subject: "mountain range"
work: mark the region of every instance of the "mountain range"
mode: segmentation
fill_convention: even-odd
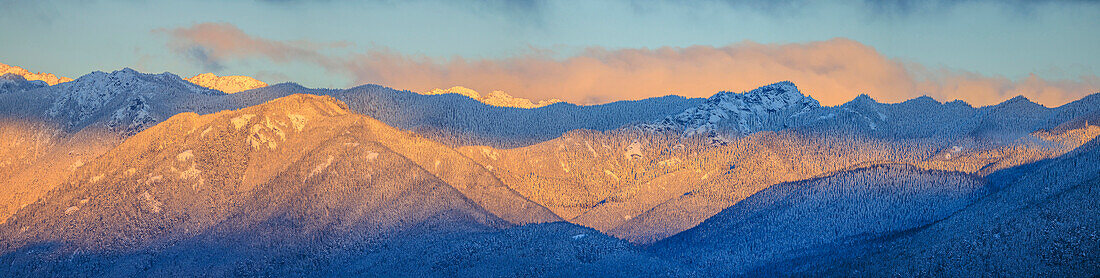
[[[0,272],[15,276],[158,276],[201,271],[213,276],[261,275],[388,276],[873,276],[910,275],[955,276],[977,273],[1010,276],[1086,276],[1100,273],[1097,203],[1100,168],[1096,138],[1100,133],[1100,93],[1052,109],[1020,96],[986,108],[922,97],[898,103],[880,103],[864,94],[839,106],[823,106],[786,80],[745,92],[720,92],[706,99],[671,96],[584,106],[555,101],[537,103],[500,94],[485,97],[465,88],[418,93],[369,84],[347,89],[310,89],[291,82],[269,85],[252,79],[205,76],[185,80],[171,73],[147,74],[127,69],[107,73],[98,71],[58,85],[11,73],[0,78]]]

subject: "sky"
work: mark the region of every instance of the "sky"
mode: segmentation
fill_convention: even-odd
[[[485,1],[410,0],[406,1],[277,0],[255,1],[122,1],[0,0],[0,62],[74,78],[96,70],[109,71],[129,67],[145,72],[171,72],[185,77],[206,72],[222,75],[248,75],[270,83],[293,81],[309,87],[345,88],[368,83],[418,91],[462,85],[480,91],[502,90],[517,96],[538,99],[557,98],[576,103],[589,104],[675,94],[702,98],[723,90],[740,92],[783,80],[794,81],[802,91],[828,105],[837,105],[864,93],[883,102],[898,102],[925,94],[941,101],[961,99],[977,106],[994,104],[1020,94],[1046,106],[1057,106],[1100,90],[1100,31],[1100,1],[786,1],[699,0]]]

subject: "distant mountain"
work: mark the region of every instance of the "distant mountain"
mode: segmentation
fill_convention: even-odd
[[[211,73],[204,73],[185,79],[200,86],[224,92],[230,94],[252,89],[266,87],[268,84],[247,76],[218,76]]]
[[[531,109],[491,106],[458,94],[426,95],[405,91],[399,91],[376,85],[364,85],[349,89],[315,93],[335,96],[345,102],[355,111],[378,119],[390,125],[415,132],[437,141],[456,146],[469,145],[484,145],[500,148],[511,148],[525,146],[559,137],[566,132],[579,129],[610,130],[628,125],[654,121],[698,104],[703,99],[690,99],[678,96],[669,96],[630,101],[621,101],[598,105],[577,105],[566,103],[558,103]]]
[[[704,103],[654,122],[640,125],[641,128],[663,132],[671,131],[682,132],[684,136],[700,135],[724,138],[743,136],[762,131],[794,130],[815,133],[828,131],[855,132],[879,137],[900,139],[933,137],[948,138],[976,137],[1003,142],[1008,142],[1032,132],[1053,128],[1069,120],[1100,110],[1100,92],[1056,108],[1048,108],[1019,96],[996,105],[976,108],[962,101],[942,103],[926,96],[892,104],[880,103],[866,95],[861,95],[849,102],[835,107],[821,106],[809,96],[803,95],[792,82],[780,82],[742,93],[721,92],[707,99]]]
[[[790,127],[794,117],[805,113],[821,106],[816,100],[802,94],[793,83],[785,81],[761,87],[754,90],[742,93],[720,92],[710,97],[702,104],[666,118],[657,123],[657,127],[664,129],[671,129],[681,131],[687,136],[698,134],[704,135],[713,133],[745,135],[765,130],[777,130]]]
[[[61,83],[72,81],[73,79],[65,77],[61,77],[48,73],[34,73],[20,67],[8,65],[0,63],[0,76],[11,74],[18,75],[27,80],[38,80],[46,82],[49,85],[55,85]]]
[[[37,80],[26,80],[23,76],[10,73],[0,75],[0,93],[19,91],[23,91],[49,86],[45,81]]]
[[[494,91],[484,96],[471,89],[459,86],[455,86],[447,89],[435,89],[421,93],[427,95],[454,94],[462,95],[482,102],[489,105],[503,107],[527,108],[528,109],[541,107],[556,103],[564,102],[558,99],[540,100],[536,103],[528,99],[514,97],[502,91]]]

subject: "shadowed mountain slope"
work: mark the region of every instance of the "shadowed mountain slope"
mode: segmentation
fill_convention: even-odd
[[[346,102],[356,112],[375,118],[392,126],[412,131],[437,141],[451,145],[485,145],[500,148],[511,148],[525,146],[556,138],[569,131],[578,129],[607,130],[615,129],[628,124],[651,122],[698,104],[703,99],[690,99],[678,96],[670,96],[630,101],[620,101],[606,104],[582,106],[566,103],[558,103],[531,109],[491,106],[458,94],[423,95],[407,91],[400,91],[376,85],[364,85],[359,87],[325,93]]]
[[[957,172],[929,171],[906,165],[881,165],[867,168],[841,172],[825,177],[771,186],[739,202],[691,229],[661,241],[651,248],[655,252],[689,265],[698,266],[707,274],[741,274],[774,263],[830,250],[835,246],[855,241],[861,241],[929,224],[947,217],[988,193],[988,189],[978,177]]]
[[[789,268],[799,275],[821,276],[882,275],[908,275],[953,276],[981,273],[1002,276],[1048,276],[1069,277],[1094,275],[1100,271],[1100,237],[1100,211],[1100,140],[1094,140],[1061,157],[1040,163],[1033,167],[1022,167],[1022,173],[1000,181],[1006,184],[1001,190],[981,199],[948,218],[930,225],[867,243],[853,246],[831,255],[792,261]]]

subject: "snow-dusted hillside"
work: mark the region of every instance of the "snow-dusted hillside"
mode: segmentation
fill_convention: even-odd
[[[624,242],[572,224],[557,223],[505,229],[511,226],[560,220],[544,208],[525,200],[498,183],[475,163],[462,163],[463,157],[446,147],[350,111],[347,106],[331,97],[298,94],[239,110],[203,115],[183,113],[127,139],[123,144],[77,170],[71,179],[0,226],[0,272],[12,276],[159,276],[200,271],[217,275],[291,275],[295,273],[328,273],[335,276],[382,275],[480,275],[547,273],[636,273],[647,277],[676,269]],[[475,258],[485,258],[486,264],[469,266]],[[38,249],[43,243],[53,246],[47,250]],[[632,268],[623,262],[636,262]]]
[[[72,81],[53,86],[39,88],[27,93],[7,96],[1,113],[14,116],[41,118],[55,124],[66,132],[74,133],[88,127],[101,128],[126,136],[139,132],[177,113],[196,110],[192,107],[181,107],[178,103],[204,99],[224,93],[204,88],[182,80],[177,76],[169,73],[157,74],[141,74],[129,68],[109,73],[94,72]],[[205,112],[215,111],[210,106]]]
[[[608,130],[619,128],[631,124],[651,122],[698,104],[703,100],[675,96],[669,96],[630,101],[620,101],[599,105],[582,106],[566,103],[558,103],[531,109],[492,106],[458,94],[424,95],[407,91],[400,91],[376,85],[365,85],[345,90],[322,92],[344,101],[355,111],[378,119],[392,126],[416,132],[432,139],[452,145],[486,145],[501,148],[511,148],[525,146],[559,137],[566,132],[579,129]],[[246,93],[261,92],[266,89],[262,88]]]
[[[19,75],[9,73],[0,75],[0,94],[8,92],[23,91],[30,90],[42,87],[49,86],[45,81],[37,80],[28,80]]]
[[[1094,139],[1072,152],[1058,158],[1004,170],[1015,174],[1001,176],[996,180],[1002,188],[945,219],[917,229],[872,241],[834,249],[826,256],[807,257],[777,266],[799,276],[964,276],[980,273],[984,275],[1011,277],[1044,276],[1059,277],[1087,277],[1100,273],[1100,195],[1100,139]]]
[[[489,105],[459,94],[426,95],[373,85],[344,89],[312,89],[288,82],[230,94],[198,86],[171,74],[144,74],[126,69],[109,73],[97,72],[54,86],[9,75],[0,79],[0,248],[0,272],[26,276],[75,275],[72,270],[154,276],[201,268],[228,275],[290,275],[303,273],[348,276],[370,273],[455,276],[484,274],[493,269],[515,276],[609,274],[600,270],[623,269],[637,277],[737,273],[764,275],[796,273],[858,275],[845,269],[818,269],[837,261],[854,266],[851,270],[895,273],[900,269],[862,265],[838,254],[882,255],[902,266],[899,273],[925,274],[931,268],[894,258],[970,254],[947,245],[961,244],[991,252],[1032,249],[1062,256],[1095,250],[1088,218],[1075,218],[1061,207],[1090,213],[1095,160],[1073,151],[1100,136],[1100,93],[1051,109],[1021,97],[979,109],[960,101],[941,103],[927,96],[888,105],[862,95],[843,105],[824,107],[786,81],[742,93],[721,92],[706,100],[672,96],[588,106],[559,103],[527,109]],[[1076,248],[979,239],[989,234],[1024,240],[1035,231],[1054,231],[1047,241],[1070,239]],[[902,253],[883,252],[866,240],[900,238],[923,227],[937,227],[903,243],[887,242]],[[994,270],[1005,274],[1086,273],[1095,268],[1049,265],[1044,273]],[[1017,253],[1022,260],[1090,265],[1093,259],[1054,259]],[[936,261],[946,275],[979,268],[950,261]],[[402,269],[389,254],[397,253],[401,261],[432,266],[427,269]],[[784,273],[766,272],[773,265],[800,267]],[[572,222],[505,228],[500,227],[561,220]],[[1023,230],[1012,235],[985,226]],[[393,237],[392,230],[417,235]],[[628,243],[657,245],[647,250]]]
[[[699,266],[705,273],[715,274],[726,273],[743,274],[769,264],[824,252],[841,245],[877,238],[936,222],[951,215],[989,192],[979,177],[956,172],[928,171],[906,165],[878,165],[867,168],[842,172],[825,177],[775,185],[759,192],[714,216],[694,228],[659,242],[653,249],[657,252],[689,265]]]

